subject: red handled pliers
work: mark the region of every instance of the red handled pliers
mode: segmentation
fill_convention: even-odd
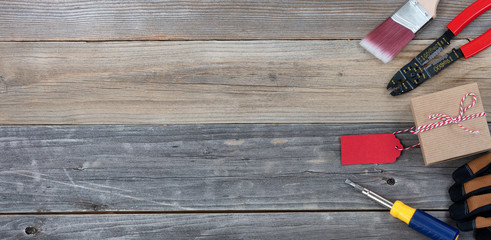
[[[478,0],[463,11],[447,25],[448,30],[439,38],[407,64],[398,71],[387,85],[387,89],[392,90],[390,94],[394,96],[409,92],[447,67],[457,60],[463,57],[466,59],[471,57],[485,49],[491,45],[491,28],[486,32],[477,38],[462,46],[458,49],[454,49],[449,53],[425,67],[423,66],[439,54],[446,46],[450,45],[451,39],[460,33],[467,25],[484,12],[491,8],[491,0]]]

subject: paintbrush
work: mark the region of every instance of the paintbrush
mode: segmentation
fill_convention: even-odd
[[[414,38],[416,33],[421,29],[436,16],[436,10],[439,0],[410,0],[389,18],[388,18],[376,28],[362,39],[360,43],[361,46],[385,63],[390,61]]]

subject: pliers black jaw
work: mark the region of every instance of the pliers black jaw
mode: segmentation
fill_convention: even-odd
[[[449,66],[456,61],[464,56],[464,55],[461,49],[457,49],[453,48],[452,51],[435,61],[428,66],[423,68],[419,64],[412,61],[396,73],[387,86],[387,89],[395,89],[390,93],[393,97],[410,91],[414,89],[424,82],[437,74]]]
[[[387,89],[392,90],[390,94],[393,96],[396,96],[407,92],[412,90],[418,86],[427,79],[429,78],[429,74],[425,72],[425,69],[421,68],[420,65],[413,60],[402,68],[394,75],[389,83],[388,82]]]
[[[387,90],[392,90],[390,94],[393,96],[396,96],[410,91],[417,87],[422,83],[433,76],[435,74],[430,74],[428,68],[430,67],[424,68],[423,66],[433,59],[436,56],[447,46],[450,45],[450,41],[455,35],[448,29],[444,34],[430,45],[396,73],[389,82],[387,86]],[[444,60],[445,57],[436,61],[436,64]]]

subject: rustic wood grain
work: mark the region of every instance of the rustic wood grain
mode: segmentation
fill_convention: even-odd
[[[363,1],[345,0],[315,1],[291,0],[267,0],[181,1],[169,0],[119,1],[115,0],[103,1],[72,0],[68,1],[38,1],[16,0],[14,1],[0,1],[0,41],[65,41],[138,40],[228,40],[303,39],[360,39],[400,8],[408,0],[373,0]],[[437,12],[437,18],[424,30],[419,34],[417,38],[434,39],[444,32],[446,24],[475,0],[447,0],[441,2]],[[487,12],[470,25],[457,37],[462,38],[475,38],[489,28],[488,23],[491,19],[491,12]]]
[[[415,41],[405,49],[397,59],[388,64],[383,64],[361,48],[356,41],[340,41],[205,41],[175,42],[103,42],[99,43],[61,42],[38,43],[8,42],[0,43],[0,90],[0,124],[156,124],[205,123],[330,123],[353,122],[413,122],[409,104],[409,98],[473,82],[479,83],[485,109],[491,109],[491,84],[489,80],[491,56],[489,49],[469,59],[459,61],[411,93],[396,97],[389,96],[385,86],[394,73],[430,43],[426,40]],[[464,45],[465,39],[454,42],[456,46]]]
[[[412,206],[429,210],[431,214],[452,224],[445,209],[451,204],[447,192],[453,171],[471,158],[425,167],[419,149],[404,152],[395,164],[340,166],[339,136],[343,134],[387,133],[409,127],[412,121],[409,98],[472,82],[478,82],[486,110],[491,109],[490,56],[488,50],[468,60],[460,61],[413,93],[396,98],[389,97],[384,87],[393,73],[444,32],[447,23],[474,0],[442,0],[434,21],[415,39],[391,64],[382,65],[358,45],[358,41],[402,5],[406,0],[331,1],[269,0],[179,1],[165,0],[121,1],[35,1],[0,1],[0,125],[0,235],[2,239],[358,239],[415,239],[422,238],[376,204],[343,183],[349,177],[393,200],[398,199]],[[488,29],[491,16],[489,11],[469,25],[459,36],[453,46],[460,46]],[[83,124],[62,126],[3,126],[7,124]],[[413,134],[399,135],[406,146],[418,141]],[[89,124],[184,124],[192,125],[84,125]],[[236,123],[331,123],[327,124],[240,124]],[[471,233],[465,233],[458,239],[472,239]]]
[[[283,125],[225,125],[114,126],[0,126],[0,148],[2,163],[0,174],[0,207],[3,213],[27,212],[122,211],[196,211],[221,210],[370,210],[383,208],[345,184],[344,180],[349,177],[394,200],[399,199],[417,208],[445,210],[451,204],[447,191],[452,184],[451,173],[469,159],[448,162],[425,168],[419,148],[404,152],[394,164],[379,164],[341,166],[340,161],[339,135],[346,134],[388,133],[409,127],[401,124]],[[415,135],[409,134],[400,134],[403,144],[410,145],[418,141]],[[387,184],[388,179],[395,179],[395,185]]]
[[[136,214],[128,215],[124,214],[112,215],[40,215],[0,216],[0,229],[3,239],[87,239],[88,237],[100,239],[337,239],[409,239],[423,239],[424,237],[385,212],[355,212],[313,213],[288,213],[206,214]],[[445,212],[428,212],[431,214],[454,225]],[[460,239],[472,239],[472,233],[461,233]],[[30,234],[26,234],[26,229]]]

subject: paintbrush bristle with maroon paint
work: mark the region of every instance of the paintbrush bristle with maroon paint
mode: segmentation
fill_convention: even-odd
[[[432,19],[436,16],[436,10],[439,0],[409,0],[405,5],[366,36],[360,43],[361,46],[385,63],[390,61],[414,38],[416,33]]]

